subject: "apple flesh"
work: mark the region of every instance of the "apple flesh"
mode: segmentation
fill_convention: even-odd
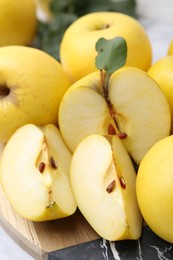
[[[170,134],[171,116],[170,109],[167,101],[163,93],[155,81],[148,76],[144,71],[131,67],[124,67],[115,72],[110,79],[108,89],[108,100],[106,100],[103,94],[103,86],[102,78],[99,71],[92,73],[73,84],[64,95],[60,104],[59,113],[59,124],[61,132],[66,143],[72,152],[73,152],[81,140],[88,135],[93,134],[98,134],[105,135],[110,134],[120,136],[127,150],[136,163],[139,164],[142,158],[154,143]]]
[[[5,147],[2,155],[0,171],[1,185],[8,199],[13,207],[21,216],[34,221],[41,221],[62,218],[70,215],[74,213],[76,209],[76,204],[74,200],[70,184],[69,175],[69,169],[71,161],[71,154],[65,145],[58,129],[52,125],[48,125],[42,128],[36,126],[31,124],[27,124],[16,131],[9,140]]]
[[[0,141],[0,162],[1,160],[2,155],[5,145],[4,143]]]
[[[142,219],[137,202],[136,195],[136,174],[131,160],[127,152],[118,137],[109,138],[99,135],[90,135],[80,142],[73,155],[70,170],[70,178],[73,192],[79,209],[86,219],[99,235],[104,238],[112,241],[126,239],[138,239],[141,234]]]
[[[17,46],[0,47],[0,123],[0,141],[7,142],[10,136],[22,125],[30,123],[42,126],[50,123],[57,124],[58,110],[61,99],[67,89],[71,84],[65,72],[60,64],[54,58],[42,51],[29,47]]]

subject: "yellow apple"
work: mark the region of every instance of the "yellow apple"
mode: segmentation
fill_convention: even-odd
[[[18,1],[10,0],[0,0],[0,46],[13,45],[28,45],[31,43],[33,39],[36,34],[37,25],[36,8],[34,0],[16,0]]]
[[[36,11],[38,20],[39,20],[43,22],[48,22],[53,18],[53,14],[50,7],[51,1],[52,0],[35,0],[36,6]]]
[[[21,216],[34,221],[41,221],[62,218],[70,215],[74,213],[76,209],[76,204],[71,189],[69,175],[69,170],[72,156],[65,144],[58,129],[53,125],[48,125],[42,128],[36,126],[31,124],[27,124],[19,128],[12,136],[9,140],[4,149],[1,160],[0,173],[1,185],[8,199],[13,207]]]
[[[4,143],[0,141],[0,162],[1,160],[2,155],[5,145]]]
[[[44,125],[50,123],[57,124],[58,119],[58,110],[60,101],[65,92],[70,85],[70,81],[59,62],[44,52],[40,50],[29,47],[21,46],[7,46],[0,48],[0,123],[0,141],[6,142],[13,132],[19,127],[27,123],[31,123],[39,125]]]
[[[142,161],[140,165],[139,170],[137,174],[137,181],[136,185],[137,193],[137,197],[140,209],[145,220],[149,227],[159,236],[169,242],[173,243],[173,204],[172,202],[173,198],[173,149],[173,137],[172,135],[156,143],[145,156]]]
[[[128,52],[127,60],[126,65],[134,66],[144,70],[147,70],[150,66],[152,57],[151,44],[147,34],[141,25],[138,21],[131,17],[121,13],[111,12],[99,12],[87,14],[82,17],[78,18],[75,22],[70,25],[65,32],[60,46],[60,56],[61,62],[64,68],[67,72],[72,80],[75,81],[92,72],[96,70],[95,62],[95,58],[97,54],[95,49],[95,45],[99,38],[103,37],[107,39],[111,39],[115,37],[120,36],[124,37],[127,42]]]
[[[66,92],[61,101],[59,109],[59,126],[64,139],[71,151],[74,151],[81,140],[88,135],[93,134],[98,134],[105,135],[110,134],[119,136],[130,154],[136,163],[139,164],[144,155],[155,142],[169,135],[170,131],[170,119],[171,117],[168,103],[163,93],[156,82],[145,72],[139,69],[132,67],[125,67],[116,71],[110,78],[108,88],[108,100],[106,100],[103,94],[103,80],[104,75],[101,76],[99,71],[91,73],[73,84]]]
[[[170,45],[169,43],[167,54],[169,55],[173,55],[173,40],[171,40]]]
[[[173,56],[166,56],[157,61],[152,65],[148,71],[148,74],[157,82],[164,93],[170,106],[172,118],[172,122],[171,133],[173,133],[173,72],[172,74],[173,68]]]
[[[142,220],[136,197],[136,174],[131,160],[127,152],[118,137],[108,138],[98,135],[90,135],[81,141],[73,154],[70,169],[70,177],[72,188],[78,207],[86,219],[99,235],[104,238],[112,241],[126,239],[138,239],[141,234]]]

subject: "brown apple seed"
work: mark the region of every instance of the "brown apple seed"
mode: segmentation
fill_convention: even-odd
[[[127,136],[127,134],[123,133],[118,133],[117,136],[121,139],[125,139]]]
[[[107,187],[106,190],[108,193],[111,193],[115,187],[116,182],[115,181],[114,179]]]
[[[57,169],[58,168],[58,164],[57,163],[52,156],[50,159],[50,163],[53,169]]]
[[[111,123],[108,128],[108,134],[113,135],[115,135],[116,132],[115,129]]]
[[[44,162],[40,162],[39,167],[40,174],[41,173],[43,173],[45,169],[46,166]]]
[[[123,177],[121,177],[119,178],[121,186],[123,189],[126,189],[126,183]]]

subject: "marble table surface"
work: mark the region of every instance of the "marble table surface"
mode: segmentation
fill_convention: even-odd
[[[137,12],[139,16],[138,21],[143,25],[147,32],[151,41],[153,50],[153,62],[165,56],[166,56],[168,47],[170,42],[173,38],[173,17],[172,13],[173,7],[173,0],[167,0],[163,1],[159,0],[137,0]],[[33,260],[33,258],[29,255],[11,239],[0,225],[0,259],[7,260]],[[114,1],[116,0],[111,0]]]

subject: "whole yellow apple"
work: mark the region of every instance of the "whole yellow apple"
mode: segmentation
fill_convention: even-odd
[[[171,133],[173,133],[173,72],[173,56],[167,56],[162,58],[153,64],[148,71],[148,74],[157,82],[164,93],[170,106],[172,119]]]
[[[44,125],[50,123],[58,124],[57,123],[59,104],[63,95],[71,83],[59,62],[45,52],[34,48],[23,46],[8,46],[0,48],[0,123],[0,139],[2,142],[6,142],[15,130],[26,123],[31,123],[39,125]]]
[[[147,34],[144,29],[137,20],[127,15],[121,13],[111,12],[99,12],[87,14],[82,17],[78,18],[75,22],[68,27],[64,34],[60,47],[60,56],[61,62],[64,68],[70,76],[73,81],[75,81],[92,72],[96,70],[95,62],[95,58],[97,54],[95,49],[95,45],[99,38],[103,37],[107,39],[111,39],[115,37],[120,36],[124,37],[127,42],[128,52],[127,60],[126,64],[128,65],[137,67],[143,70],[147,70],[151,64],[152,55],[151,44]]]
[[[0,0],[0,46],[13,45],[29,45],[32,41],[36,33],[37,23],[36,12],[36,8],[34,0],[16,0],[18,1],[10,0]]]
[[[173,55],[173,40],[171,40],[169,45],[168,48],[167,54],[169,55]]]
[[[43,22],[48,22],[53,18],[53,14],[50,7],[51,1],[52,0],[35,0],[36,6],[36,11],[38,20],[39,20]]]
[[[172,202],[173,198],[173,159],[173,136],[169,136],[156,143],[145,156],[142,161],[139,168],[137,175],[137,181],[136,186],[138,203],[144,218],[149,227],[159,236],[169,242],[173,243],[173,204]]]

